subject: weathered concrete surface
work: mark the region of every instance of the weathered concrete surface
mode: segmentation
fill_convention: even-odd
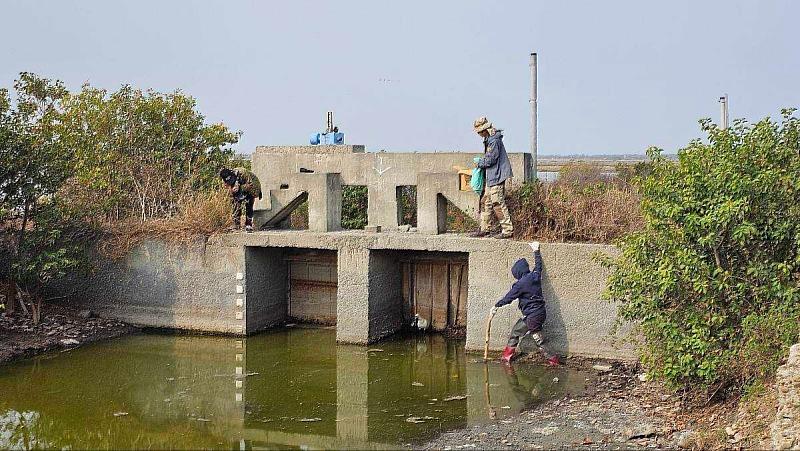
[[[513,280],[509,270],[517,258],[532,258],[530,247],[524,242],[488,239],[475,239],[456,234],[430,235],[397,232],[371,233],[356,231],[345,231],[330,233],[316,233],[305,231],[271,231],[248,234],[231,234],[218,237],[218,243],[227,246],[297,247],[338,250],[339,285],[337,303],[337,337],[339,341],[361,343],[381,338],[373,332],[382,328],[389,330],[395,327],[389,323],[383,324],[377,318],[388,316],[373,308],[375,299],[381,299],[377,305],[394,305],[392,290],[393,284],[371,274],[370,263],[373,250],[396,250],[464,252],[469,254],[467,333],[467,350],[483,349],[485,319],[490,308],[509,288]],[[545,325],[546,334],[554,350],[566,354],[608,358],[631,359],[635,356],[630,346],[624,346],[610,333],[616,318],[616,306],[600,298],[608,274],[594,258],[595,253],[613,254],[617,252],[614,246],[585,244],[541,243],[544,266],[543,286],[548,310],[548,319]],[[493,323],[489,346],[494,350],[503,349],[509,329],[520,315],[515,303],[500,310]],[[376,268],[387,263],[372,259]]]
[[[255,204],[257,225],[264,224],[281,211],[300,192],[307,192],[309,201],[309,230],[316,231],[336,230],[339,225],[323,227],[321,222],[311,220],[317,209],[331,204],[329,200],[316,201],[317,198],[340,197],[341,192],[325,191],[322,185],[309,184],[309,175],[338,174],[341,185],[363,185],[368,187],[368,224],[381,226],[385,229],[393,229],[398,225],[397,204],[397,186],[416,185],[422,196],[429,192],[436,200],[437,194],[441,194],[470,215],[477,207],[479,198],[469,191],[459,191],[457,168],[472,168],[473,157],[482,155],[478,153],[450,152],[428,153],[403,153],[387,152],[365,153],[362,146],[259,146],[253,155],[252,169],[261,182],[264,198]],[[533,179],[531,154],[523,153],[508,153],[514,175],[509,184],[521,183]],[[432,214],[435,221],[437,210],[431,208],[431,202],[418,203],[418,216],[421,221],[427,221]],[[425,226],[424,233],[435,233],[441,228]],[[435,174],[426,180],[422,180],[423,174]],[[341,218],[330,218],[334,223]]]
[[[236,308],[236,299],[244,299],[244,293],[238,294],[237,289],[244,292],[246,285],[244,278],[237,280],[237,273],[244,274],[245,265],[244,248],[234,244],[227,245],[222,243],[207,245],[202,240],[189,245],[170,246],[158,241],[148,241],[133,249],[126,258],[116,261],[101,261],[95,271],[88,280],[74,281],[74,299],[102,316],[140,325],[235,334],[242,334],[245,329],[245,318],[237,319],[236,311],[243,312],[244,308]]]
[[[134,250],[128,258],[118,262],[104,264],[85,285],[85,292],[76,296],[102,315],[142,325],[238,334],[253,332],[285,320],[287,312],[287,272],[284,254],[291,248],[333,250],[337,252],[338,281],[337,294],[337,341],[367,344],[399,330],[404,321],[400,256],[405,251],[459,252],[469,254],[467,308],[467,350],[483,349],[485,319],[491,306],[508,290],[513,280],[509,270],[517,258],[533,258],[529,246],[523,242],[489,239],[476,239],[454,234],[435,235],[395,232],[372,233],[353,231],[319,233],[304,231],[271,231],[221,235],[191,246],[170,247],[158,242],[148,242]],[[616,306],[600,298],[608,274],[593,258],[595,253],[613,254],[617,250],[611,246],[584,244],[541,243],[544,266],[543,285],[548,314],[544,330],[552,348],[563,354],[628,359],[633,358],[632,348],[622,346],[609,334],[616,319]],[[503,349],[509,329],[520,315],[515,303],[500,310],[494,320],[490,340],[491,350]]]
[[[321,247],[327,249],[338,249],[337,258],[338,283],[337,292],[337,342],[367,343],[369,339],[369,321],[368,314],[369,302],[369,264],[370,254],[369,249],[347,243],[341,247]],[[314,240],[315,247],[320,248],[319,243]],[[348,325],[341,328],[340,325]]]
[[[770,428],[771,442],[772,449],[785,449],[800,450],[800,344],[795,344],[790,349],[789,357],[786,363],[778,369],[776,378],[777,400],[778,408],[775,420]]]
[[[325,154],[341,154],[364,153],[366,148],[362,145],[288,145],[286,146],[256,146],[256,152],[272,154],[291,154],[291,155],[303,153],[312,154],[324,153]]]

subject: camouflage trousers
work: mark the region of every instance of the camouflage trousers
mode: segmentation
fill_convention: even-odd
[[[241,227],[242,204],[245,204],[246,225],[252,225],[253,221],[253,208],[255,199],[251,196],[247,196],[243,199],[238,199],[234,196],[232,199],[233,215],[233,220],[235,227]]]
[[[489,186],[485,188],[481,201],[480,222],[480,227],[481,231],[488,232],[491,226],[491,217],[495,216],[501,227],[502,232],[508,234],[513,234],[513,227],[505,199],[505,182],[494,186]]]

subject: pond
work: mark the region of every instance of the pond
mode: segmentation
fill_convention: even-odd
[[[0,448],[221,448],[232,449],[277,448],[345,448],[374,449],[410,446],[448,430],[516,416],[519,411],[551,397],[578,393],[585,389],[585,375],[572,370],[515,364],[512,370],[496,362],[484,364],[478,355],[465,354],[463,341],[447,340],[437,335],[399,336],[369,347],[337,345],[333,328],[285,328],[246,338],[143,333],[0,366]]]

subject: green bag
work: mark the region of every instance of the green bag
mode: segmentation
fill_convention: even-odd
[[[470,183],[472,189],[479,195],[483,192],[484,186],[485,174],[485,170],[482,168],[475,167],[472,172]],[[476,163],[480,160],[480,157],[476,157],[472,160]]]

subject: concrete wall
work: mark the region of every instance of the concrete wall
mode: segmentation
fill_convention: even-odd
[[[513,281],[509,270],[517,258],[532,258],[531,250],[525,242],[490,239],[476,239],[454,234],[430,235],[411,233],[371,233],[359,231],[345,231],[333,233],[316,233],[304,231],[274,231],[249,234],[233,234],[222,237],[223,242],[251,246],[286,247],[309,247],[338,250],[339,284],[337,302],[337,339],[342,342],[365,343],[381,337],[369,323],[380,317],[387,318],[385,307],[394,305],[393,292],[379,288],[390,285],[382,278],[371,275],[370,264],[394,271],[395,264],[381,257],[382,251],[398,251],[464,252],[469,254],[467,313],[467,349],[477,351],[483,348],[485,320],[492,305],[505,294]],[[564,354],[626,359],[635,357],[632,348],[609,334],[616,319],[616,305],[600,298],[608,273],[594,258],[595,253],[614,254],[618,251],[613,246],[586,244],[542,243],[544,266],[543,286],[548,312],[545,330],[552,349]],[[504,346],[510,328],[520,315],[515,303],[500,310],[493,321],[490,348],[497,351]],[[388,330],[394,326],[386,322]]]
[[[624,359],[632,357],[631,349],[622,345],[619,340],[609,334],[616,319],[616,306],[600,298],[609,272],[593,259],[594,253],[615,254],[617,249],[611,246],[584,244],[542,243],[541,250],[543,261],[543,292],[546,302],[547,318],[544,328],[549,347],[558,353]],[[510,273],[510,268],[517,259],[526,258],[533,264],[532,251],[526,243],[514,242],[496,246],[494,252],[471,252],[469,259],[469,289],[467,349],[483,348],[485,321],[491,308],[507,291],[515,280]],[[516,301],[500,310],[493,321],[490,342],[490,349],[500,349],[505,345],[508,332],[521,315]]]
[[[171,246],[159,241],[147,241],[133,249],[126,258],[116,261],[98,260],[97,268],[88,280],[81,279],[72,282],[73,299],[103,316],[148,326],[238,334],[244,333],[245,319],[237,317],[237,312],[244,312],[244,306],[237,308],[236,299],[244,299],[245,282],[244,277],[245,267],[244,248],[237,245],[199,241],[188,245]]]
[[[777,393],[777,408],[776,417],[770,428],[771,449],[790,450],[800,450],[800,343],[791,346],[787,362],[777,370],[775,386]]]
[[[340,216],[335,216],[340,209],[341,185],[364,185],[368,187],[368,221],[370,225],[380,225],[386,229],[397,227],[397,208],[396,187],[407,185],[417,185],[420,196],[432,196],[433,202],[420,202],[417,215],[424,227],[419,229],[427,233],[437,233],[435,218],[438,212],[435,201],[438,194],[442,194],[457,206],[472,215],[478,204],[478,197],[470,191],[460,191],[456,167],[471,168],[473,158],[481,153],[452,152],[426,153],[363,152],[363,146],[260,146],[252,156],[252,169],[261,182],[264,198],[255,204],[257,224],[263,224],[277,214],[302,192],[307,192],[309,201],[309,231],[330,231],[339,229]],[[514,175],[509,184],[519,183],[532,179],[532,156],[526,153],[508,153]],[[324,191],[324,185],[317,178],[336,173],[336,178],[328,180],[329,191]],[[314,218],[318,215],[329,215],[327,220]],[[433,226],[427,226],[431,215],[434,219]],[[425,180],[423,174],[434,174]]]
[[[467,350],[479,351],[483,349],[485,321],[490,308],[509,288],[513,280],[509,270],[517,258],[533,258],[527,243],[515,241],[471,238],[454,234],[430,235],[411,233],[371,233],[360,231],[325,233],[294,231],[276,231],[248,234],[226,234],[193,246],[174,248],[150,241],[134,250],[129,257],[119,262],[105,264],[85,285],[84,294],[76,296],[102,315],[144,325],[232,333],[252,332],[284,320],[286,312],[286,265],[283,256],[287,248],[336,250],[337,254],[338,278],[337,301],[337,341],[367,344],[384,337],[402,326],[403,314],[400,257],[403,251],[458,252],[469,254],[467,307]],[[616,318],[616,306],[600,298],[608,274],[594,259],[594,253],[614,254],[617,250],[609,245],[543,243],[541,249],[544,262],[543,286],[548,315],[544,330],[552,348],[563,354],[629,359],[634,357],[632,349],[621,345],[610,333]],[[521,315],[515,303],[502,309],[493,322],[490,343],[492,350],[503,349],[509,329]]]

